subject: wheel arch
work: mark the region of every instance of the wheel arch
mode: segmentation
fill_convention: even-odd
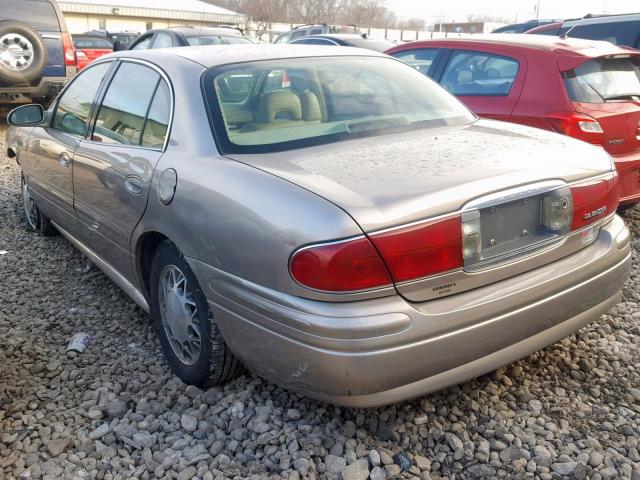
[[[150,296],[150,279],[149,279],[153,258],[157,249],[160,244],[167,240],[171,241],[169,237],[158,231],[146,231],[137,240],[135,251],[135,265],[143,295],[149,300]]]

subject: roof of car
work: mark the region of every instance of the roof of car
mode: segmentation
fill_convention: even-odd
[[[299,38],[329,38],[342,40],[346,41],[353,40],[374,40],[366,36],[362,36],[362,34],[354,33],[330,33],[326,34],[319,34],[311,35],[304,37]]]
[[[564,38],[546,35],[498,34],[485,34],[454,38],[423,40],[408,43],[404,45],[450,42],[455,43],[472,43],[502,45],[507,45],[515,47],[538,49],[556,52],[573,52],[573,54],[583,55],[588,57],[601,56],[619,53],[623,50],[630,52],[637,52],[636,50],[625,47],[615,45],[609,42],[568,37]]]
[[[233,45],[199,46],[144,50],[130,50],[119,52],[115,56],[141,58],[160,63],[168,57],[181,57],[195,62],[207,68],[230,64],[273,59],[282,59],[308,57],[347,56],[386,56],[378,52],[351,47],[328,50],[326,46],[281,44],[235,44]]]
[[[239,31],[230,28],[198,27],[181,26],[179,27],[174,27],[153,29],[144,33],[147,34],[161,32],[172,32],[186,37],[195,36],[217,35],[222,36],[239,36],[243,35]]]

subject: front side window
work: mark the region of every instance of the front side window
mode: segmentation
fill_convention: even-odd
[[[153,43],[153,47],[154,49],[161,48],[169,48],[173,46],[172,43],[173,43],[171,38],[168,34],[164,33],[158,33]]]
[[[120,66],[109,86],[97,115],[92,140],[103,143],[127,145],[139,145],[148,109],[160,77],[158,73],[143,65],[124,61]]]
[[[83,137],[86,135],[92,104],[101,83],[111,65],[110,61],[109,63],[102,63],[88,68],[78,75],[67,89],[61,96],[56,109],[52,123],[52,128]]]
[[[571,71],[564,73],[564,84],[570,99],[575,102],[596,103],[602,103],[612,100],[626,100],[640,98],[640,68],[628,58],[596,59],[588,61]]]
[[[481,52],[455,51],[451,56],[442,77],[441,84],[454,95],[489,96],[508,96],[518,72],[519,64],[515,59]]]
[[[438,53],[439,49],[431,48],[433,49],[417,49],[400,51],[392,54],[392,56],[412,66],[422,73],[428,75],[430,68]]]
[[[406,65],[388,58],[344,56],[262,61],[210,70],[205,77],[205,93],[214,114],[213,126],[226,152],[263,152],[288,149],[312,144],[327,143],[360,136],[374,136],[397,131],[415,129],[438,125],[463,125],[475,121],[475,116],[461,103],[428,78]]]
[[[144,38],[131,49],[135,50],[140,50],[149,49],[151,45],[152,35],[150,35]]]

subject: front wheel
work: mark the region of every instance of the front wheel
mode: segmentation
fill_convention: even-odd
[[[185,258],[173,243],[165,241],[157,249],[152,262],[150,277],[151,312],[154,320],[154,326],[170,366],[177,376],[186,383],[200,386],[224,383],[238,376],[243,370],[243,366],[226,345],[211,313],[205,296]]]
[[[44,236],[55,236],[58,232],[47,217],[43,214],[41,212],[31,194],[30,189],[25,180],[24,175],[21,178],[21,188],[24,214],[24,218],[28,228]]]

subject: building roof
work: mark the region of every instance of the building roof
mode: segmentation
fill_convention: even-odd
[[[198,0],[72,0],[59,0],[58,3],[62,11],[66,13],[75,13],[109,15],[158,18],[181,20],[239,23],[245,21],[245,16],[239,13]]]

